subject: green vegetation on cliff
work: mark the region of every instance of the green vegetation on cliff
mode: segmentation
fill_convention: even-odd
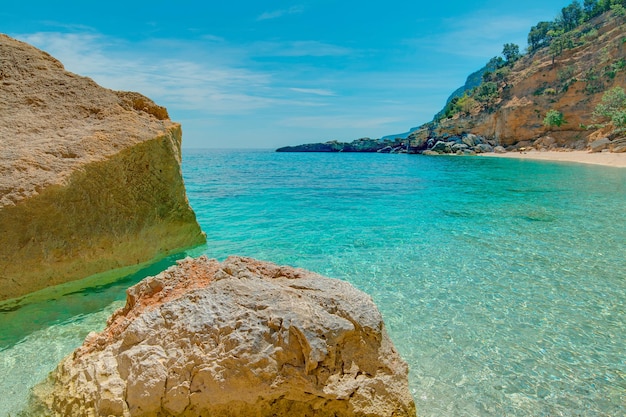
[[[543,21],[532,27],[528,35],[528,55],[547,47],[552,57],[552,64],[564,51],[594,41],[598,34],[593,24],[586,24],[603,13],[610,11],[614,17],[621,17],[626,15],[626,0],[585,0],[582,6],[579,1],[575,0],[568,6],[563,8],[559,14],[553,21],[547,22]],[[497,56],[493,58],[480,70],[472,74],[465,85],[451,95],[444,109],[435,116],[435,121],[451,117],[458,113],[468,114],[479,102],[488,107],[500,94],[498,82],[506,85],[507,77],[510,73],[510,69],[521,56],[518,45],[511,43],[507,43],[503,45],[502,57]],[[587,92],[593,93],[604,90],[601,82],[593,82],[598,80],[598,74],[613,78],[626,67],[626,59],[622,58],[605,67],[602,75],[592,70],[587,73],[585,79],[588,83]],[[572,80],[567,75],[572,72],[572,68],[562,70],[559,77],[566,81]],[[483,78],[480,82],[475,83],[477,74]],[[540,92],[550,94],[552,90],[547,89]],[[565,82],[561,89],[567,89],[569,85]]]
[[[626,113],[620,105],[607,104],[619,102],[620,93],[626,86],[626,0],[586,0],[582,3],[575,1],[563,8],[553,21],[539,22],[529,30],[527,50],[522,55],[517,45],[510,43],[504,45],[501,55],[493,58],[481,70],[471,75],[476,82],[476,74],[480,74],[480,82],[469,83],[453,93],[444,108],[434,117],[433,121],[424,125],[410,136],[412,151],[424,150],[439,140],[473,134],[505,147],[513,147],[519,142],[533,142],[545,136],[551,136],[557,147],[569,147],[581,149],[597,139],[608,136],[612,138],[621,133],[626,123]],[[602,131],[592,130],[603,127]]]
[[[606,92],[603,96],[601,103],[597,105],[594,111],[594,116],[597,118],[607,120],[617,128],[626,128],[626,93],[622,87],[616,87]],[[601,126],[604,126],[608,123],[605,123]]]
[[[543,124],[549,128],[554,127],[559,127],[568,122],[566,122],[562,113],[556,110],[552,109],[547,112],[547,113],[544,119]]]
[[[574,0],[571,4],[563,8],[558,16],[553,21],[549,22],[543,21],[532,27],[528,36],[528,51],[531,53],[547,46],[554,45],[554,51],[560,51],[568,45],[572,45],[572,37],[570,32],[580,29],[583,24],[600,15],[605,12],[612,11],[617,15],[623,16],[626,5],[626,1],[622,0],[584,0],[583,4],[576,0]]]

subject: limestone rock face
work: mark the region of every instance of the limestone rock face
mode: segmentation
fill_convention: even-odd
[[[76,280],[109,270],[145,262],[183,248],[201,244],[205,240],[187,201],[180,167],[182,134],[180,125],[169,120],[166,110],[138,93],[118,92],[102,88],[90,79],[66,72],[60,62],[34,47],[0,33],[0,301],[20,296],[53,285]]]
[[[626,17],[606,13],[591,20],[572,34],[576,38],[572,48],[566,49],[556,56],[546,47],[524,56],[507,69],[511,72],[498,81],[498,97],[493,104],[478,106],[465,113],[458,113],[451,118],[428,123],[409,135],[411,147],[417,150],[429,149],[426,144],[430,138],[439,139],[471,133],[492,141],[508,149],[524,141],[532,142],[544,136],[551,136],[555,141],[551,147],[577,149],[592,142],[595,128],[590,127],[605,120],[596,120],[593,115],[594,110],[605,92],[615,87],[626,88],[626,48],[625,37]],[[547,127],[542,122],[550,109],[560,111],[567,122],[558,127]],[[536,149],[551,149],[545,147]]]
[[[195,260],[188,258],[155,277],[148,278],[128,290],[126,307],[113,314],[104,332],[90,335],[82,346],[62,362],[46,382],[35,390],[40,405],[45,404],[45,415],[61,416],[415,416],[415,406],[408,388],[407,365],[399,356],[386,333],[381,316],[371,298],[345,282],[326,278],[306,271],[233,256],[222,263],[201,257]]]

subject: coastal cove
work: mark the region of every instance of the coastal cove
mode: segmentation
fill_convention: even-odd
[[[626,369],[624,363],[626,339],[622,324],[626,321],[626,228],[626,169],[588,165],[500,158],[365,154],[281,154],[268,151],[218,150],[186,150],[183,154],[183,172],[189,200],[207,237],[207,245],[186,253],[222,259],[234,254],[302,267],[332,277],[344,279],[372,296],[382,313],[391,338],[410,367],[410,385],[420,416],[533,415],[625,415]],[[0,416],[15,416],[25,400],[25,388],[37,383],[91,331],[102,328],[107,317],[121,302],[126,287],[175,261],[171,257],[118,283],[0,313],[0,373],[7,376],[0,384]],[[14,322],[16,316],[37,326],[27,329]]]
[[[46,4],[7,4],[0,44],[0,376],[0,417],[122,416],[127,417],[289,417],[626,416],[626,0],[541,1],[521,3],[457,2],[449,5],[395,3],[350,5],[324,2],[300,4],[207,4],[170,10],[143,4],[104,7],[56,8]]]

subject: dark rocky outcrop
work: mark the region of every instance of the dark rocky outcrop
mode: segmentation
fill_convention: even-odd
[[[408,141],[398,138],[393,140],[389,139],[380,140],[378,139],[362,138],[348,143],[346,142],[331,141],[323,143],[316,143],[284,147],[277,149],[276,152],[357,152],[372,153],[376,152],[381,153],[402,153],[407,151],[407,145]]]

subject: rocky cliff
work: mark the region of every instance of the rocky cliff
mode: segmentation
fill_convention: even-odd
[[[594,116],[594,111],[606,92],[616,88],[626,88],[626,12],[621,5],[589,19],[580,17],[581,24],[564,29],[559,27],[560,22],[542,22],[538,25],[552,29],[545,35],[544,46],[508,63],[501,57],[495,57],[482,68],[469,76],[465,85],[453,92],[444,108],[434,116],[434,120],[411,130],[406,140],[399,138],[392,142],[387,135],[380,140],[361,139],[348,143],[334,141],[285,147],[276,150],[280,152],[399,152],[437,154],[444,153],[471,154],[533,148],[540,150],[569,149],[589,149],[593,152],[608,150],[615,152],[626,152],[626,135],[624,126],[605,125],[606,120]],[[550,110],[562,118],[556,123],[544,123]],[[626,115],[626,101],[622,110]]]
[[[614,12],[607,12],[562,35],[557,41],[562,43],[551,47],[546,46],[522,57],[513,64],[489,74],[481,86],[460,105],[456,113],[447,117],[438,117],[410,135],[412,149],[420,151],[428,148],[428,140],[433,144],[440,140],[446,141],[450,138],[460,138],[468,134],[473,134],[494,145],[513,147],[521,142],[523,146],[533,146],[551,148],[586,148],[592,141],[607,135],[607,131],[599,130],[593,126],[599,121],[593,117],[595,107],[601,100],[604,93],[614,87],[626,87],[626,18]],[[554,110],[562,114],[564,121],[560,126],[543,124],[548,110]]]
[[[187,200],[181,173],[181,126],[169,120],[166,109],[137,93],[117,92],[102,88],[90,79],[66,72],[59,61],[29,45],[0,34],[0,215],[0,300],[18,297],[37,290],[119,268],[139,264],[206,241]]]
[[[335,416],[415,416],[415,406],[408,388],[408,369],[388,338],[381,316],[370,297],[345,282],[326,278],[306,271],[245,258],[232,257],[221,263],[202,257],[195,260],[189,258],[155,277],[148,278],[128,290],[126,306],[115,313],[102,333],[90,335],[82,346],[62,362],[46,382],[35,389],[32,415],[75,416],[258,416]]]

